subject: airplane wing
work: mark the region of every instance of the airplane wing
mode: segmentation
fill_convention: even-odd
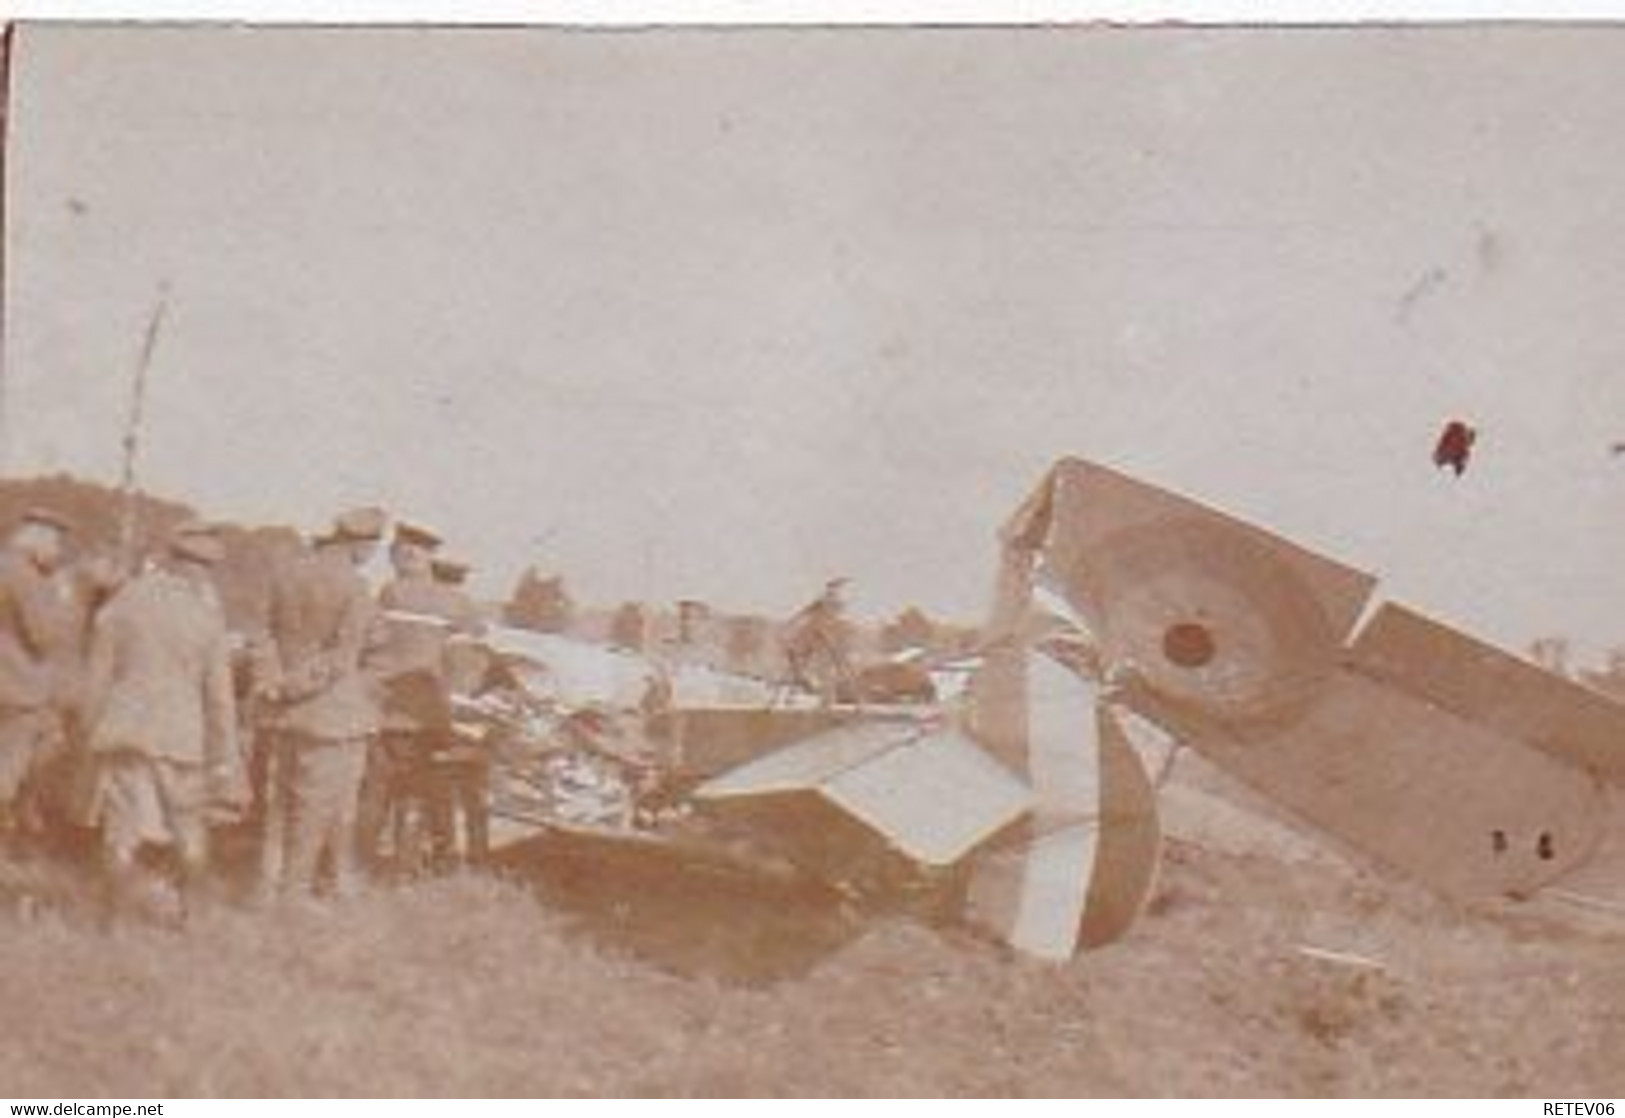
[[[957,731],[903,722],[866,720],[833,727],[716,777],[695,789],[695,799],[712,803],[792,797],[812,798],[852,818],[910,861],[939,868],[949,866],[1027,812],[1031,796],[1024,785]]]
[[[1060,462],[1005,529],[1006,546],[1027,570],[1031,584],[1051,587],[1078,613],[1098,644],[1103,673],[1131,680],[1121,700],[1306,821],[1351,846],[1454,897],[1523,896],[1574,873],[1600,849],[1610,822],[1604,785],[1625,781],[1625,706],[1390,602],[1372,609],[1374,578],[1194,502],[1090,463]]]

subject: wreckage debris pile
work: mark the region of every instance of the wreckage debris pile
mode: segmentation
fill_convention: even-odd
[[[335,1095],[981,1095],[1158,1094],[1617,1095],[1625,1091],[1625,954],[1618,939],[1550,925],[1468,917],[1385,879],[1174,847],[1152,910],[1128,940],[1059,969],[1021,960],[978,940],[908,924],[881,924],[802,975],[763,985],[683,976],[604,947],[591,928],[502,881],[453,878],[343,904],[250,914],[225,907],[183,935],[137,928],[107,940],[55,908],[0,919],[0,1001],[31,1025],[0,1043],[0,1081],[18,1096]],[[1304,945],[1354,952],[1376,965],[1343,964],[1303,953]],[[690,940],[704,928],[675,925],[666,933]]]

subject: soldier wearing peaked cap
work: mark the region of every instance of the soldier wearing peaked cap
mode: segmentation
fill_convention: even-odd
[[[41,776],[62,750],[65,740],[65,718],[76,700],[80,635],[79,619],[65,573],[69,531],[68,521],[48,508],[29,508],[14,526],[0,554],[0,837],[11,838],[20,829],[37,830],[42,807]]]
[[[483,683],[490,668],[490,653],[478,639],[486,628],[478,605],[463,587],[471,567],[467,562],[436,558],[432,561],[431,570],[435,583],[442,588],[439,597],[440,611],[448,621],[450,630],[444,643],[442,664],[446,685],[453,694],[473,695]]]
[[[465,584],[471,569],[470,564],[462,561],[436,556],[431,559],[431,573],[436,582],[449,586],[460,587]]]
[[[328,536],[356,542],[379,541],[383,537],[387,524],[387,514],[381,509],[373,507],[361,507],[345,511],[338,515]]]
[[[468,628],[475,620],[465,594],[435,578],[434,567],[442,536],[421,524],[399,522],[395,528],[388,553],[394,576],[381,588],[378,598],[384,621],[381,640],[371,649],[366,663],[370,672],[385,682],[425,670],[438,670],[448,628]],[[436,717],[434,711],[415,711],[405,696],[401,703],[385,703],[386,727],[413,729]]]
[[[227,627],[211,571],[226,555],[216,527],[190,521],[172,532],[164,560],[127,583],[97,615],[92,635],[85,701],[87,744],[93,770],[87,821],[101,829],[110,916],[117,916],[131,893],[139,847],[151,843],[173,847],[183,911],[191,906],[206,869],[209,814],[218,808],[240,809],[247,792],[245,769],[239,749]]]
[[[433,552],[443,544],[443,537],[434,530],[419,523],[398,522],[393,533],[393,545],[397,547],[406,546],[422,549],[427,552]]]
[[[360,663],[377,615],[361,570],[375,552],[382,529],[382,515],[362,510],[337,517],[331,530],[315,538],[311,551],[290,563],[274,580],[255,689],[263,708],[262,739],[269,787],[262,836],[262,890],[270,895],[317,888],[324,854],[331,869],[333,892],[344,893],[354,888],[355,811],[369,740],[377,727],[378,711]]]
[[[383,619],[381,638],[369,652],[365,666],[377,683],[382,702],[382,729],[370,752],[359,811],[358,834],[364,856],[377,868],[383,865],[382,851],[386,828],[392,831],[396,869],[409,870],[417,852],[405,849],[415,837],[408,825],[410,814],[417,809],[433,815],[437,810],[429,780],[430,758],[445,745],[451,730],[450,692],[447,677],[447,642],[452,633],[478,631],[481,623],[473,603],[459,589],[434,579],[433,561],[442,539],[439,533],[418,523],[398,522],[389,549],[394,576],[378,593]]]

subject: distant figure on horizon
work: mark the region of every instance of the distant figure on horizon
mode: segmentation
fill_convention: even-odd
[[[846,603],[844,593],[849,580],[843,577],[829,580],[819,596],[795,614],[789,624],[785,642],[785,654],[791,682],[818,695],[823,706],[832,706],[836,702],[842,685],[853,685],[855,678],[846,647],[845,616]]]

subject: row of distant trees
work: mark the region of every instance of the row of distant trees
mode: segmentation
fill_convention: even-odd
[[[738,670],[774,675],[779,669],[786,619],[728,612],[700,601],[683,601],[666,608],[632,601],[607,609],[577,603],[563,577],[532,568],[522,573],[507,600],[492,607],[506,623],[543,632],[565,633],[631,650],[674,649]],[[20,518],[26,509],[37,505],[54,509],[74,522],[77,549],[86,553],[114,554],[124,498],[112,488],[63,476],[41,478],[0,480],[0,529]],[[275,569],[302,546],[299,534],[290,527],[223,525],[227,556],[216,578],[232,625],[247,628],[259,618]],[[845,636],[854,653],[889,657],[913,648],[932,655],[950,655],[970,648],[975,630],[933,618],[913,605],[882,624],[849,624]],[[199,513],[187,505],[144,495],[135,496],[135,556],[156,552],[175,525]]]
[[[1606,653],[1601,666],[1579,667],[1572,660],[1572,646],[1565,637],[1546,637],[1532,641],[1527,650],[1528,658],[1550,671],[1578,681],[1610,695],[1625,699],[1625,647],[1617,647]]]
[[[108,487],[60,475],[48,477],[0,481],[0,529],[17,521],[30,507],[48,507],[72,522],[77,552],[118,558],[119,528],[124,508],[124,496]],[[275,566],[301,543],[298,534],[290,528],[255,527],[227,524],[221,530],[228,554],[216,576],[229,621],[238,629],[251,624],[261,608]],[[137,493],[133,498],[135,533],[127,560],[158,552],[174,526],[198,514],[190,506]]]
[[[523,572],[507,601],[496,607],[507,623],[539,631],[569,634],[631,650],[677,647],[733,668],[770,674],[777,670],[785,619],[724,612],[699,601],[680,602],[667,609],[631,601],[605,611],[576,602],[562,576],[532,569]],[[63,476],[0,481],[0,526],[15,522],[27,508],[38,505],[52,508],[74,522],[79,550],[112,555],[116,545],[123,498],[112,488]],[[217,576],[230,620],[237,628],[253,623],[277,565],[300,546],[300,536],[290,527],[227,526],[223,529],[228,555]],[[890,657],[914,648],[936,657],[966,651],[974,645],[975,629],[935,619],[912,605],[884,624],[848,626],[847,639],[856,652]],[[1625,698],[1625,647],[1612,651],[1599,667],[1576,666],[1568,639],[1549,636],[1530,643],[1526,656],[1549,670]],[[137,494],[135,553],[154,552],[175,525],[197,513],[184,504]]]

